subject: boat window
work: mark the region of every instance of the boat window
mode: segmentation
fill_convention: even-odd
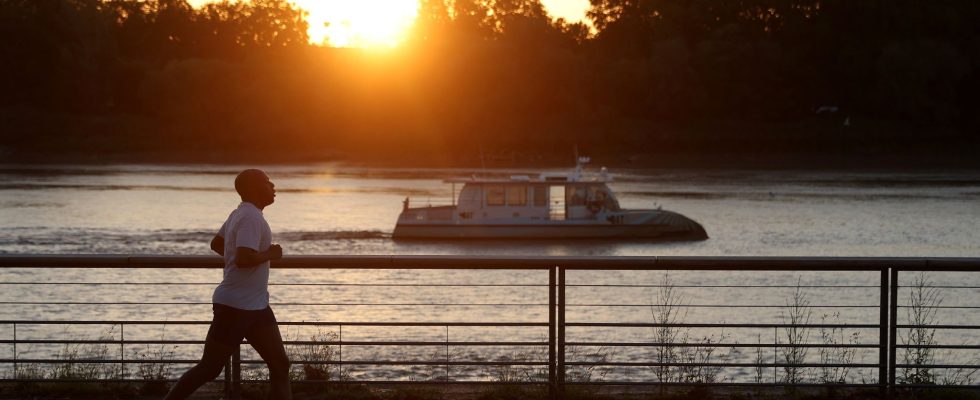
[[[594,186],[589,188],[590,199],[603,207],[605,209],[615,211],[620,211],[620,206],[616,200],[604,186]]]
[[[506,193],[507,197],[507,204],[513,206],[523,206],[527,204],[527,186],[519,186],[513,185],[507,187]]]
[[[548,198],[546,188],[546,186],[541,185],[533,186],[533,205],[536,207],[546,207],[548,204]]]
[[[471,203],[480,203],[480,191],[478,186],[468,186],[464,187],[459,196],[459,200],[462,204],[464,202]]]
[[[575,186],[573,187],[569,187],[567,192],[568,194],[568,201],[567,199],[568,206],[585,206],[588,196],[587,187],[583,186]]]
[[[487,186],[487,205],[492,206],[501,206],[505,204],[505,192],[503,186]]]

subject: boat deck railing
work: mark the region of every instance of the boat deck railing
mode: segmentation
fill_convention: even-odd
[[[439,279],[404,282],[361,280],[297,281],[294,273],[273,274],[272,293],[294,285],[322,294],[302,301],[273,301],[273,307],[345,307],[418,309],[382,319],[296,320],[281,318],[281,328],[329,329],[332,334],[308,338],[286,338],[287,347],[319,351],[328,356],[291,360],[325,374],[297,376],[299,381],[320,383],[538,385],[558,399],[572,386],[673,386],[877,388],[883,394],[914,388],[977,388],[979,363],[980,258],[648,257],[340,256],[290,256],[273,263],[274,270],[407,271]],[[132,356],[136,346],[202,346],[204,337],[148,338],[129,333],[154,326],[203,328],[209,320],[174,317],[168,320],[131,318],[73,319],[46,314],[47,309],[71,310],[83,306],[128,306],[145,309],[185,306],[210,310],[209,298],[166,301],[71,301],[73,294],[103,286],[131,288],[135,291],[179,291],[186,285],[209,286],[215,282],[181,282],[179,272],[223,267],[220,258],[205,256],[52,255],[0,255],[0,293],[22,293],[18,297],[2,296],[6,317],[0,321],[5,337],[0,337],[0,383],[93,381],[142,382],[148,379],[171,380],[197,361],[196,356],[153,355]],[[89,282],[58,280],[59,272],[73,269],[114,270],[173,269],[172,279]],[[244,350],[230,359],[222,378],[229,398],[235,397],[241,383],[264,380],[243,375],[242,370],[263,362]],[[404,289],[409,297],[388,301],[332,298],[331,293],[347,288],[377,292]],[[475,273],[499,270],[528,273],[531,281],[456,281]],[[49,335],[70,326],[109,327],[111,335],[95,338]],[[369,356],[354,350],[367,348],[437,348],[431,357],[402,356],[396,351]],[[96,357],[84,357],[60,350],[41,357],[30,347],[59,345],[61,349],[95,346],[101,350]],[[353,337],[349,331],[367,327],[396,332],[395,338]],[[411,329],[434,329],[445,333],[438,340],[396,336]],[[44,373],[96,365],[106,367],[93,376]],[[436,302],[432,296],[410,297],[426,290],[474,294]],[[454,307],[477,311],[452,314],[473,317],[445,321],[432,311]],[[374,369],[402,368],[399,379],[372,378]],[[473,349],[496,349],[496,357],[472,357]],[[501,337],[493,333],[508,329],[530,333]],[[162,365],[175,366],[164,375],[148,373]],[[497,293],[480,302],[484,290]],[[34,311],[11,314],[17,308]],[[500,315],[491,321],[482,316]]]
[[[421,208],[436,207],[455,206],[455,199],[447,197],[445,198],[422,198],[408,197],[407,200],[406,206],[410,208]]]

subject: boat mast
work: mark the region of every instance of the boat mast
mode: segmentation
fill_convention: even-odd
[[[580,181],[582,176],[582,172],[584,168],[585,164],[590,163],[590,158],[585,156],[577,157],[575,171],[574,169],[574,174],[571,180],[574,181]]]

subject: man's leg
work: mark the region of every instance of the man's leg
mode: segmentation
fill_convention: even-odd
[[[274,324],[256,328],[246,336],[247,341],[259,354],[267,364],[270,374],[271,387],[270,398],[288,400],[292,399],[289,375],[290,364],[286,353],[278,326]]]
[[[214,379],[219,375],[229,357],[237,350],[237,346],[233,346],[216,341],[206,341],[201,361],[196,365],[185,373],[177,382],[163,400],[184,399],[205,383]]]

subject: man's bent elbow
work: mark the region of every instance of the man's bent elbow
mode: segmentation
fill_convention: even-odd
[[[224,241],[223,237],[219,236],[215,236],[212,240],[210,244],[211,249],[219,255],[224,256]]]

